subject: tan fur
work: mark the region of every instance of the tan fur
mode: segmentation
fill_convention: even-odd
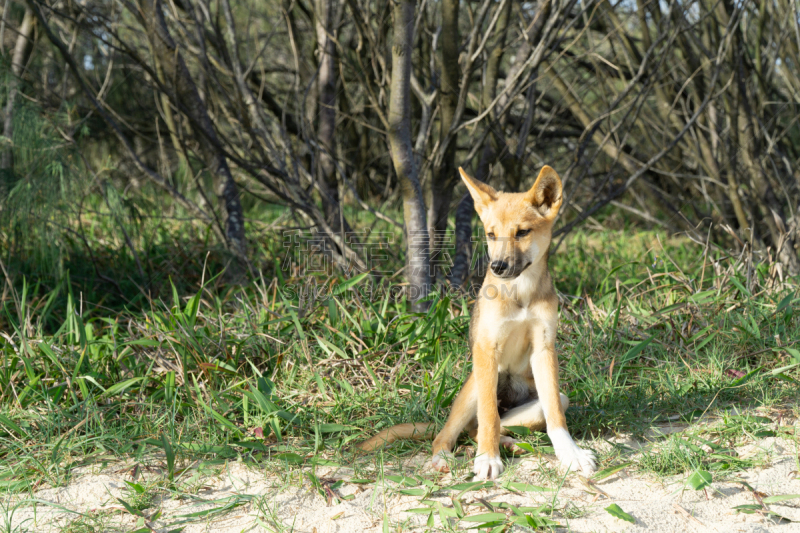
[[[483,183],[473,179],[460,169],[461,176],[471,194],[487,235],[489,255],[493,266],[487,273],[480,293],[473,309],[470,327],[470,348],[473,360],[473,370],[455,400],[446,424],[433,441],[433,467],[443,471],[448,471],[447,461],[461,432],[467,429],[477,439],[478,447],[474,470],[478,478],[495,478],[504,470],[499,455],[499,446],[511,443],[503,426],[524,426],[534,430],[546,429],[563,464],[589,473],[594,470],[594,455],[574,445],[567,431],[564,413],[568,404],[567,397],[559,393],[559,370],[555,344],[557,329],[557,298],[547,267],[547,259],[553,223],[562,202],[560,177],[552,168],[544,166],[531,190],[524,193],[502,193]],[[401,438],[423,439],[432,434],[432,424],[402,424],[383,431],[360,445],[362,450],[370,450]],[[501,417],[500,409],[509,409]],[[494,272],[495,261],[499,270]]]

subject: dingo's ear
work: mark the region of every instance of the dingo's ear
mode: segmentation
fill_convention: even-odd
[[[460,166],[459,172],[473,199],[476,212],[481,217],[483,212],[489,204],[497,199],[498,193],[489,185],[474,179],[467,174]]]
[[[534,205],[546,219],[554,219],[558,212],[562,201],[562,186],[560,178],[554,169],[549,166],[545,165],[541,170],[537,179],[533,186],[526,194],[525,199]]]

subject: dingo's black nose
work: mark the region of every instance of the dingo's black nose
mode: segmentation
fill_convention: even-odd
[[[491,262],[491,269],[493,273],[497,275],[501,275],[507,270],[509,265],[504,261],[498,261],[500,260]]]

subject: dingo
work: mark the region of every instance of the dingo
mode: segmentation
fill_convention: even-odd
[[[447,461],[461,432],[466,429],[477,439],[478,449],[474,464],[475,479],[495,479],[505,470],[499,453],[499,444],[512,449],[516,441],[508,436],[507,426],[524,426],[534,430],[546,429],[558,458],[565,467],[581,470],[586,476],[595,470],[595,454],[577,446],[568,432],[564,413],[568,405],[568,398],[559,392],[559,369],[555,347],[558,301],[547,266],[553,223],[562,202],[562,185],[558,175],[550,166],[544,166],[532,188],[524,193],[504,193],[472,178],[459,168],[461,176],[474,200],[475,208],[484,225],[491,264],[472,312],[469,334],[469,343],[473,361],[473,370],[453,404],[451,413],[444,427],[433,441],[433,467],[441,471],[449,471]],[[423,439],[432,436],[433,424],[399,424],[360,444],[361,450],[372,450],[381,445],[403,438]]]

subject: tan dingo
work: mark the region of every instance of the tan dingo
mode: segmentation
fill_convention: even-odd
[[[516,440],[509,438],[506,426],[523,426],[535,430],[546,429],[561,464],[573,470],[579,469],[587,475],[596,470],[594,453],[577,447],[568,431],[564,413],[568,405],[568,398],[559,392],[559,370],[555,344],[557,329],[558,301],[547,266],[553,223],[562,202],[562,185],[558,175],[550,166],[544,166],[531,190],[524,193],[502,193],[470,177],[460,168],[461,176],[474,200],[475,208],[484,225],[491,265],[473,309],[469,333],[469,343],[473,361],[473,370],[454,402],[447,423],[433,441],[433,467],[441,471],[448,471],[447,461],[461,432],[466,429],[477,439],[478,449],[474,465],[475,479],[495,479],[504,471],[498,445],[512,448]],[[366,451],[403,438],[423,439],[432,436],[433,424],[399,424],[362,443],[359,448]]]

